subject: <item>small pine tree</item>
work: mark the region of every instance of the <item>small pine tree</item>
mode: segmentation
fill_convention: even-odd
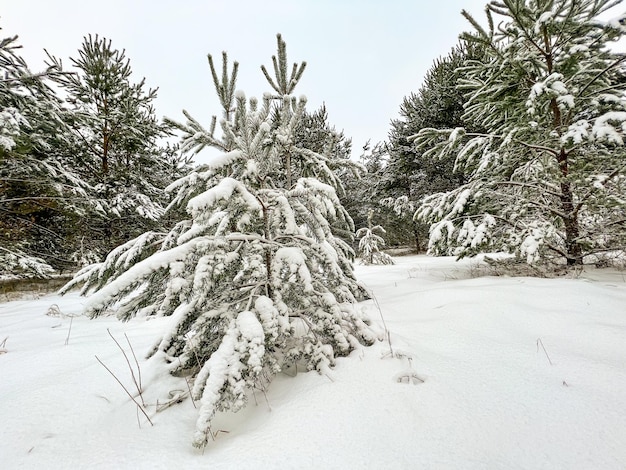
[[[350,174],[345,174],[343,178],[345,188],[345,194],[341,198],[344,206],[354,220],[356,226],[361,227],[366,226],[370,210],[374,210],[376,219],[384,221],[385,228],[390,222],[389,211],[381,212],[382,208],[379,203],[380,198],[376,188],[376,183],[380,180],[384,166],[386,155],[386,149],[384,143],[378,143],[372,146],[369,141],[362,147],[362,152],[358,160],[359,165],[363,168],[363,173],[357,178]],[[388,239],[388,240],[398,242],[397,238]]]
[[[379,235],[376,232],[384,234],[385,232],[384,228],[379,225],[373,226],[372,222],[373,214],[373,210],[370,210],[368,217],[368,226],[359,229],[356,234],[357,238],[359,238],[359,252],[363,264],[372,265],[372,264],[385,265],[394,264],[393,259],[386,253],[380,251],[380,247],[385,245],[384,239]]]
[[[115,303],[119,319],[141,315],[171,316],[171,327],[158,339],[150,355],[175,375],[193,379],[192,399],[201,401],[193,445],[205,447],[216,411],[237,410],[245,406],[250,389],[265,389],[273,375],[288,365],[299,364],[308,370],[322,371],[334,364],[336,355],[346,355],[361,344],[371,344],[376,337],[362,316],[357,303],[364,291],[353,276],[351,247],[332,232],[336,226],[351,229],[351,220],[336,196],[337,176],[328,168],[329,157],[296,144],[294,133],[304,114],[306,98],[291,95],[306,65],[295,63],[289,76],[285,43],[278,34],[278,55],[273,57],[274,77],[262,68],[274,92],[265,94],[261,102],[235,91],[238,63],[230,69],[224,52],[221,79],[209,54],[214,84],[223,107],[222,138],[215,137],[216,117],[207,131],[185,111],[187,123],[170,122],[184,134],[182,147],[194,153],[209,145],[224,152],[168,188],[175,194],[169,210],[186,209],[187,216],[165,234],[149,232],[111,252],[105,261],[82,272],[65,289],[84,282],[83,292],[98,290],[88,299],[87,312],[94,318]]]

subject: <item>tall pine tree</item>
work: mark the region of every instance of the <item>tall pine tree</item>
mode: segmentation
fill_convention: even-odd
[[[100,211],[92,213],[89,229],[82,234],[89,242],[96,258],[107,253],[111,248],[151,228],[163,213],[166,200],[163,188],[179,175],[171,174],[172,167],[165,149],[160,147],[158,140],[165,135],[165,128],[158,121],[153,105],[158,90],[145,88],[145,78],[133,84],[131,63],[123,50],[115,49],[109,39],[89,35],[85,37],[76,57],[70,59],[75,72],[57,77],[57,82],[67,95],[68,119],[72,134],[72,141],[66,153],[72,155],[74,168],[97,190],[94,196],[100,199]],[[61,60],[49,55],[51,65],[62,67]]]
[[[626,117],[625,55],[614,51],[611,45],[624,34],[623,17],[610,21],[599,21],[598,16],[621,2],[610,0],[504,0],[490,2],[487,7],[488,28],[484,28],[464,11],[476,31],[464,35],[465,39],[479,44],[486,49],[484,60],[470,62],[463,70],[465,77],[461,85],[469,97],[465,116],[484,127],[484,133],[461,128],[445,130],[427,129],[420,132],[416,140],[417,148],[436,158],[455,158],[455,167],[468,175],[468,181],[459,188],[429,196],[416,213],[420,219],[431,223],[430,246],[432,251],[465,256],[488,250],[503,250],[511,252],[531,263],[550,259],[572,265],[582,264],[585,256],[624,249],[626,241],[625,210],[626,171],[624,164],[624,132]]]

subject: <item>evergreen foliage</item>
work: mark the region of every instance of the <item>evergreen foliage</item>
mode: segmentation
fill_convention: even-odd
[[[88,300],[87,311],[94,318],[114,306],[122,320],[139,315],[170,316],[169,329],[158,339],[150,355],[175,375],[193,379],[192,398],[200,402],[194,445],[204,447],[210,434],[212,420],[217,411],[238,410],[246,404],[250,390],[266,388],[273,375],[291,365],[321,371],[334,364],[336,355],[346,355],[361,344],[370,344],[377,338],[361,315],[357,302],[364,297],[364,289],[354,280],[351,247],[334,233],[339,226],[345,233],[353,231],[353,223],[336,195],[340,180],[330,167],[332,156],[308,148],[303,138],[296,138],[305,114],[306,98],[291,95],[305,64],[295,64],[289,75],[285,43],[278,34],[278,55],[273,57],[274,77],[262,69],[274,91],[263,96],[261,102],[236,90],[237,63],[230,69],[224,52],[221,78],[216,72],[212,56],[208,57],[214,84],[222,106],[221,137],[215,136],[216,117],[207,130],[185,112],[187,123],[169,122],[183,133],[182,149],[192,153],[211,146],[223,152],[167,188],[175,195],[167,211],[186,209],[187,216],[166,233],[148,232],[112,251],[104,262],[83,271],[65,289],[84,282],[83,292],[96,290]]]
[[[374,212],[376,220],[382,220],[384,227],[391,227],[387,234],[389,243],[397,245],[406,243],[406,231],[401,222],[400,218],[381,203],[381,197],[385,195],[380,190],[380,184],[385,175],[385,170],[388,156],[386,143],[380,142],[373,145],[368,141],[363,147],[359,162],[364,171],[358,179],[349,174],[343,179],[346,188],[345,195],[342,199],[344,205],[354,220],[356,226],[361,227],[367,226],[370,212]],[[407,240],[411,240],[410,233]]]
[[[61,150],[68,142],[62,104],[48,84],[49,80],[66,76],[57,66],[51,66],[40,73],[32,73],[18,51],[17,36],[0,40],[0,275],[44,277],[68,265],[71,251],[66,240],[78,217],[85,214],[91,189],[67,164],[65,156]]]
[[[88,229],[81,232],[81,236],[89,241],[91,253],[83,253],[84,259],[99,259],[113,247],[149,229],[155,228],[156,222],[163,214],[166,199],[163,188],[180,175],[172,163],[171,155],[157,144],[158,139],[165,135],[166,129],[158,121],[152,104],[156,97],[156,89],[145,90],[145,78],[137,83],[132,82],[132,69],[124,51],[113,48],[111,40],[90,35],[84,38],[77,57],[70,60],[76,72],[55,77],[67,96],[66,101],[70,108],[67,112],[71,138],[66,152],[73,156],[73,167],[94,189],[92,196],[98,200],[98,211],[90,214],[91,222]],[[61,60],[49,55],[51,65],[61,68]]]
[[[32,73],[18,52],[19,48],[15,37],[0,41],[0,186],[0,275],[45,277],[57,270],[71,269],[99,258],[114,246],[144,231],[147,225],[154,227],[163,210],[165,196],[162,187],[177,178],[185,164],[174,146],[160,148],[155,141],[164,134],[165,128],[157,123],[151,104],[156,91],[142,92],[143,82],[132,86],[129,80],[131,68],[123,53],[112,49],[110,40],[86,37],[75,64],[79,73],[64,71],[60,60],[51,57],[47,69],[40,73]],[[61,99],[54,84],[62,86],[65,97]]]
[[[464,172],[454,166],[454,156],[448,156],[436,159],[424,157],[423,150],[415,148],[411,138],[422,129],[427,128],[444,129],[462,126],[474,129],[476,126],[467,122],[463,115],[465,99],[464,94],[457,86],[463,75],[462,68],[467,60],[480,60],[481,49],[462,40],[449,54],[436,60],[428,71],[418,92],[405,97],[400,107],[400,118],[392,120],[388,146],[389,158],[384,171],[377,185],[377,194],[383,194],[382,202],[384,206],[393,210],[396,218],[385,224],[390,229],[390,234],[400,230],[405,243],[413,242],[418,252],[425,249],[428,236],[428,223],[412,219],[415,209],[421,199],[434,193],[452,190],[464,184],[467,178]]]
[[[345,183],[351,178],[358,178],[365,172],[364,168],[351,160],[352,141],[344,135],[343,131],[338,131],[329,121],[326,105],[322,105],[319,109],[311,113],[304,111],[302,118],[294,132],[294,144],[298,147],[312,151],[328,158],[326,162],[329,168],[338,175],[337,188],[340,197],[345,196]],[[303,169],[298,172],[301,177],[307,172]]]
[[[624,63],[626,55],[612,51],[612,43],[624,35],[623,17],[607,22],[600,21],[597,16],[621,2],[609,0],[504,0],[490,2],[487,7],[488,28],[484,28],[465,11],[464,14],[476,30],[462,37],[485,48],[485,55],[482,61],[470,61],[462,70],[464,77],[459,86],[469,97],[465,107],[465,118],[482,125],[484,133],[462,128],[443,130],[433,128],[420,130],[416,140],[417,149],[436,159],[454,158],[456,169],[467,175],[467,182],[458,188],[427,197],[415,216],[431,224],[430,247],[432,252],[466,256],[489,250],[509,251],[531,263],[550,259],[572,265],[582,264],[584,256],[614,250],[623,250],[626,239],[624,212],[625,171],[623,137],[626,112]]]
[[[295,146],[326,156],[326,166],[338,177],[334,183],[337,193],[342,204],[355,223],[364,224],[367,217],[362,217],[363,208],[366,203],[356,195],[362,183],[362,179],[367,177],[367,170],[363,165],[352,160],[351,156],[352,142],[340,131],[330,124],[326,107],[323,105],[311,114],[305,110],[301,119],[295,130],[293,140]],[[354,239],[354,225],[344,226],[334,224],[333,233],[348,243],[352,243]],[[305,168],[295,168],[293,163],[292,168],[300,177],[308,174]]]

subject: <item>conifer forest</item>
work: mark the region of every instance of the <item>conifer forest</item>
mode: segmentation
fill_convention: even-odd
[[[265,79],[266,91],[254,97],[239,88],[240,64],[226,52],[207,51],[207,86],[221,104],[207,123],[181,108],[180,117],[157,115],[158,89],[136,74],[123,45],[94,33],[78,40],[75,55],[63,59],[46,50],[46,68],[34,71],[22,56],[19,36],[0,38],[0,280],[13,282],[66,276],[61,295],[79,291],[84,297],[84,313],[92,319],[113,315],[122,320],[168,317],[168,324],[156,334],[146,356],[166,374],[186,382],[184,393],[195,405],[195,427],[188,441],[203,450],[216,436],[215,418],[222,412],[235,412],[267,393],[275,376],[289,369],[329,374],[341,358],[389,338],[389,333],[363,312],[362,302],[376,300],[354,272],[358,266],[393,265],[401,253],[470,260],[480,258],[497,274],[557,278],[588,266],[626,268],[626,55],[613,46],[626,32],[626,15],[610,20],[598,19],[621,1],[609,0],[491,0],[480,17],[463,11],[467,27],[449,53],[434,59],[422,82],[407,90],[395,116],[389,116],[388,139],[356,148],[333,117],[332,103],[311,109],[299,87],[310,66],[280,33],[257,73]]]

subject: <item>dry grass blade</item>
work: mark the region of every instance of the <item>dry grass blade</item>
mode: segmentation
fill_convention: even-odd
[[[370,291],[369,293],[374,302],[377,309],[378,310],[388,343],[391,357],[394,357],[394,353],[391,341],[390,332],[387,327],[380,305],[374,293]]]
[[[73,320],[73,316],[71,316],[70,319],[70,323],[67,336],[65,342],[66,347],[69,344],[69,340],[71,332]]]
[[[135,383],[137,387],[138,391],[141,397],[143,391],[141,373],[141,369],[135,353],[131,343],[126,333],[124,333],[124,335],[128,344],[135,362],[136,368],[137,366],[138,384],[137,381]],[[143,402],[143,396],[142,398],[142,404]],[[131,370],[131,375],[132,373],[132,368]],[[133,380],[134,378],[134,373],[133,375]]]
[[[551,366],[552,365],[553,365],[552,361],[551,361],[549,356],[545,348],[541,339],[539,337],[537,340],[537,351],[538,353],[540,344]]]
[[[131,374],[132,379],[134,383],[143,406],[145,406],[145,403],[143,399],[141,384],[140,368],[133,350],[131,345],[131,350],[136,362],[139,376],[139,380],[138,380],[132,367],[129,359],[125,351],[119,343],[112,334],[108,328],[107,330],[108,334],[113,340],[116,344],[122,353],[125,359]],[[130,343],[127,336],[126,340]]]
[[[136,405],[138,409],[142,412],[150,424],[154,427],[154,425],[150,418],[144,409],[136,400],[124,385],[114,373],[96,356],[95,357],[97,360],[114,378],[120,385],[126,393]]]

